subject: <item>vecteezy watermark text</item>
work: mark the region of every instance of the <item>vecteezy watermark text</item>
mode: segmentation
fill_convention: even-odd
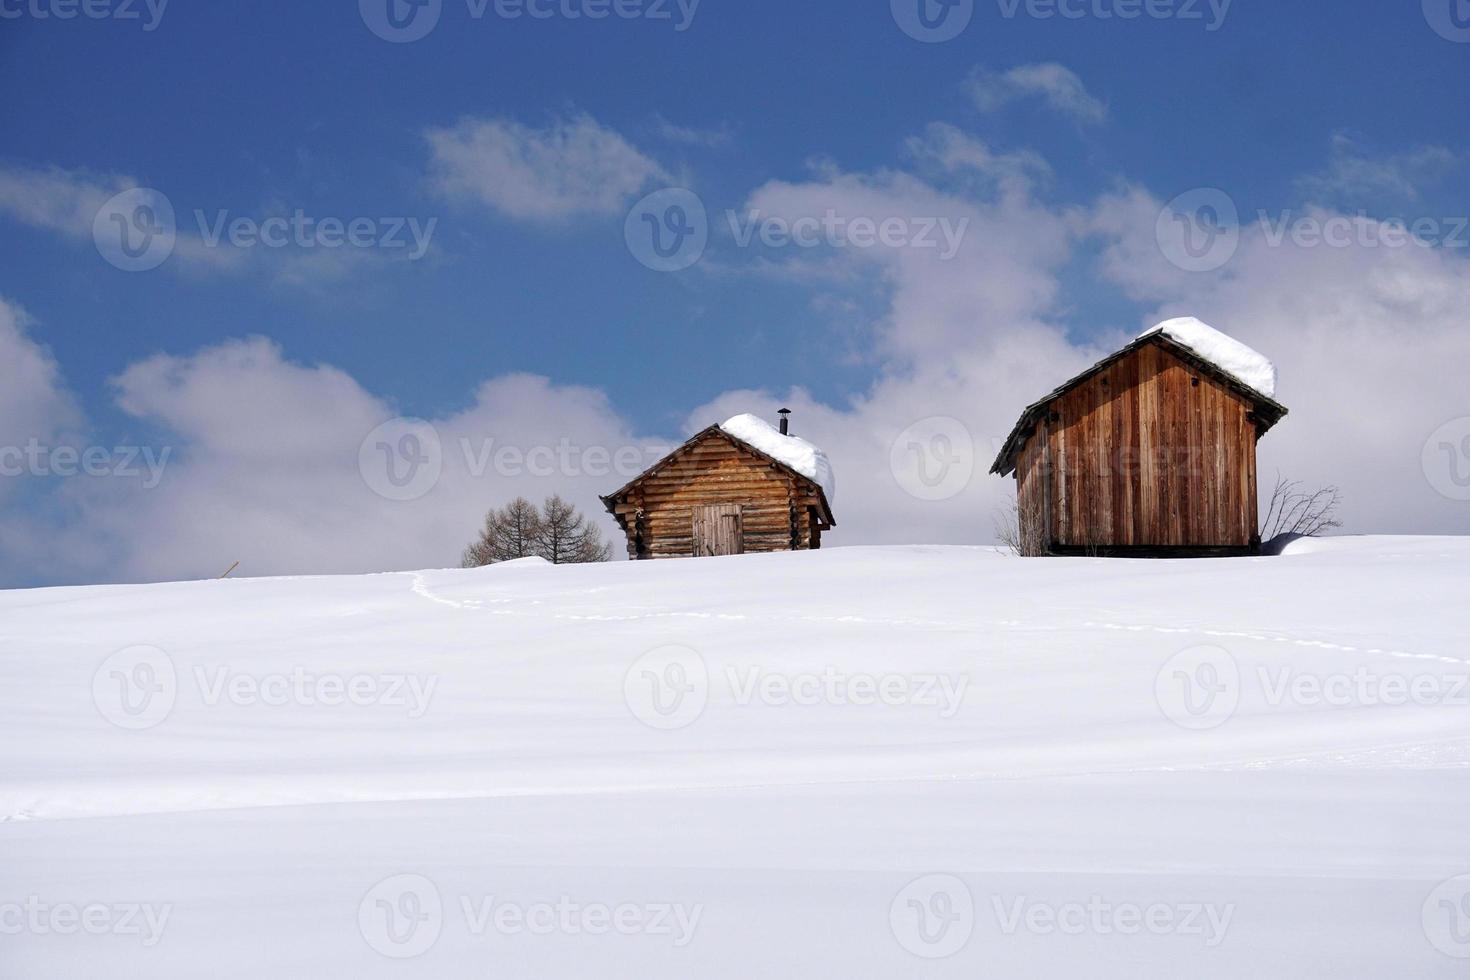
[[[1097,20],[1101,21],[1168,20],[1200,24],[1206,32],[1214,33],[1224,26],[1233,0],[995,0],[996,11],[1003,20],[1012,21],[1021,18],[1043,21],[1068,21]],[[969,28],[976,12],[977,0],[890,0],[892,18],[904,32],[916,40],[927,43],[942,43],[957,38]]]
[[[624,675],[624,700],[631,714],[650,728],[667,731],[685,728],[697,721],[715,694],[739,708],[762,707],[775,709],[828,707],[862,709],[916,708],[934,710],[942,720],[953,718],[962,706],[971,682],[970,676],[933,673],[863,672],[830,666],[810,671],[773,671],[757,664],[727,664],[722,673],[724,691],[715,691],[708,665],[697,651],[682,645],[667,645],[641,655]]]
[[[729,209],[724,215],[736,246],[747,248],[756,242],[768,248],[794,247],[808,249],[823,247],[869,249],[875,248],[937,250],[940,260],[950,260],[958,254],[970,223],[970,218],[889,216],[881,218],[864,216],[848,217],[828,208],[821,217],[808,215],[792,219],[762,214],[758,209],[741,214]]]
[[[1219,188],[1198,188],[1175,197],[1160,211],[1156,226],[1156,241],[1163,256],[1174,266],[1189,272],[1213,272],[1233,260],[1247,231],[1254,229],[1256,239],[1267,248],[1402,249],[1414,248],[1470,249],[1470,216],[1375,217],[1363,210],[1350,214],[1314,209],[1299,212],[1289,209],[1276,213],[1258,209],[1253,220],[1243,222],[1235,201]]]
[[[0,477],[17,477],[21,476],[69,478],[80,476],[98,478],[141,479],[144,489],[154,489],[161,483],[173,447],[154,448],[130,446],[106,447],[49,446],[32,437],[24,446],[0,446]]]
[[[1175,936],[1199,939],[1207,949],[1218,947],[1225,939],[1236,910],[1235,904],[1185,903],[1111,901],[1094,893],[1085,900],[1058,902],[1036,900],[1025,896],[991,896],[991,906],[1001,932],[1009,936],[1024,931],[1035,935],[1098,936],[1121,935]]]
[[[1145,901],[1118,900],[1096,893],[1078,899],[1058,901],[1027,896],[992,893],[987,904],[997,930],[1006,937],[1026,933],[1038,936],[1149,936],[1194,939],[1210,950],[1224,943],[1236,911],[1236,905],[1201,902]],[[909,882],[894,896],[889,909],[890,927],[897,942],[910,953],[926,960],[954,956],[968,944],[983,910],[964,880],[949,874],[929,874]]]
[[[0,0],[0,20],[15,20],[26,18],[43,21],[48,20],[70,21],[80,17],[91,20],[138,21],[145,32],[152,32],[159,27],[170,0]]]
[[[225,703],[243,707],[283,707],[292,705],[306,707],[380,707],[403,709],[409,719],[417,720],[426,713],[438,684],[439,676],[390,673],[377,674],[359,673],[350,674],[310,672],[299,666],[284,672],[246,673],[224,665],[210,668],[194,666],[193,676],[205,705],[212,707]]]
[[[170,655],[157,647],[141,645],[121,649],[104,659],[92,677],[92,698],[100,716],[118,727],[139,732],[159,726],[170,716],[179,698],[182,677],[192,679],[199,702],[209,709],[228,705],[244,709],[313,708],[327,709],[368,708],[403,712],[411,720],[421,719],[429,709],[439,681],[438,675],[389,672],[338,672],[308,669],[300,665],[277,671],[241,671],[230,665],[194,666],[189,674],[181,675]]]
[[[1201,23],[1207,32],[1215,32],[1223,28],[1234,0],[995,0],[1001,16],[1007,20],[1013,20],[1020,16],[1038,20],[1118,20],[1127,21],[1145,19]]]
[[[732,666],[725,668],[725,677],[735,704],[744,707],[759,704],[773,707],[794,706],[812,706],[895,707],[912,706],[937,708],[939,718],[950,719],[959,711],[970,683],[969,676],[852,672],[829,666],[819,671],[789,673],[768,671],[758,666]]]
[[[846,214],[830,207],[822,213],[793,216],[769,215],[756,208],[741,212],[729,208],[723,213],[730,239],[737,248],[866,250],[878,249],[927,251],[946,262],[958,256],[972,220],[967,216],[867,214]],[[677,272],[691,267],[703,257],[711,235],[709,214],[702,199],[687,188],[665,188],[645,196],[631,208],[624,222],[625,245],[636,260],[648,268],[660,272]]]
[[[238,250],[259,247],[278,249],[290,247],[335,249],[343,247],[392,250],[409,249],[407,257],[411,262],[422,258],[430,246],[438,219],[430,218],[423,223],[416,217],[359,217],[348,219],[332,217],[315,218],[298,209],[289,216],[276,216],[261,220],[245,216],[231,217],[228,211],[219,211],[209,214],[202,210],[194,210],[194,216],[202,240],[207,247],[218,247],[223,243]]]
[[[154,947],[161,939],[173,909],[173,905],[130,902],[48,902],[34,894],[19,902],[0,902],[0,935],[14,936],[28,934],[40,936],[84,934],[98,936],[107,935],[138,938],[144,947]]]
[[[1242,670],[1232,653],[1220,647],[1206,645],[1188,648],[1170,658],[1155,676],[1155,697],[1163,715],[1181,727],[1198,731],[1218,728],[1234,717],[1244,699],[1272,711],[1287,708],[1317,709],[1470,707],[1470,673],[1400,672],[1359,665],[1351,669],[1316,672],[1295,667],[1258,665],[1253,671]]]
[[[568,21],[639,20],[670,25],[676,33],[683,33],[692,27],[701,0],[463,0],[468,20],[478,22],[491,15],[502,21]],[[392,43],[410,43],[428,36],[438,25],[444,12],[445,0],[359,0],[359,11],[364,23],[375,36]]]
[[[460,894],[450,907],[460,915],[457,924],[475,941],[490,935],[547,937],[552,936],[598,937],[615,936],[647,936],[666,941],[676,948],[684,948],[694,940],[705,905],[657,901],[585,901],[566,894],[528,901],[487,894]],[[396,960],[422,956],[436,943],[452,916],[435,882],[420,874],[399,874],[380,881],[365,894],[358,907],[359,933],[374,951]]]
[[[504,443],[494,437],[481,438],[461,437],[446,444],[437,427],[429,421],[404,417],[390,420],[370,431],[358,448],[359,472],[369,489],[388,500],[407,502],[422,498],[436,487],[443,474],[447,456],[452,461],[457,450],[463,470],[472,479],[482,479],[492,473],[505,479],[566,477],[615,478],[632,479],[671,451],[673,447],[656,443],[614,446],[581,444],[563,436],[554,444]]]
[[[255,249],[335,250],[344,248],[381,251],[390,255],[401,254],[410,261],[421,260],[429,249],[439,219],[408,216],[357,217],[314,216],[297,207],[291,213],[260,218],[236,215],[227,210],[193,210],[196,238],[188,242],[206,249],[232,249],[239,252]],[[104,203],[93,218],[93,238],[100,255],[113,266],[125,272],[147,272],[165,263],[179,245],[180,231],[178,217],[169,197],[156,189],[134,187],[115,195]]]

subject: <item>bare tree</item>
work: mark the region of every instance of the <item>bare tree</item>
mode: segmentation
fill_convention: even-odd
[[[518,498],[503,508],[491,510],[477,539],[465,551],[462,563],[465,568],[478,567],[535,555],[555,564],[602,562],[610,560],[611,546],[603,541],[600,529],[559,496],[547,498],[541,510],[524,498]]]
[[[611,546],[603,541],[600,529],[584,517],[571,505],[555,494],[545,502],[534,539],[536,553],[553,564],[605,562],[611,558]]]
[[[1341,500],[1339,487],[1329,486],[1312,491],[1304,490],[1300,482],[1287,479],[1278,473],[1263,526],[1263,540],[1269,541],[1282,535],[1317,536],[1343,526],[1337,515]]]
[[[520,496],[503,508],[488,512],[480,537],[465,550],[462,567],[471,568],[537,555],[536,542],[541,530],[541,517],[534,504]]]

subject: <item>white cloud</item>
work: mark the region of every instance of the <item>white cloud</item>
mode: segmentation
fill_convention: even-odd
[[[80,413],[64,387],[59,368],[51,353],[30,337],[31,317],[20,307],[0,296],[0,446],[20,446],[32,437],[44,441],[54,441],[63,430],[75,426],[80,420]]]
[[[118,175],[99,175],[84,171],[71,171],[56,167],[40,168],[0,167],[0,211],[26,224],[77,239],[90,239],[94,218],[105,203],[116,194],[138,186],[136,179]]]
[[[617,133],[583,114],[536,129],[509,120],[466,118],[452,127],[431,129],[425,134],[431,149],[430,180],[436,191],[451,199],[474,201],[516,219],[535,221],[560,221],[582,214],[607,215],[621,211],[635,194],[654,181],[669,179],[661,167]]]
[[[543,378],[515,374],[484,382],[465,411],[429,420],[438,434],[443,473],[425,496],[405,502],[387,499],[373,489],[383,485],[370,461],[366,475],[358,454],[366,438],[399,411],[336,368],[295,363],[264,337],[217,345],[186,356],[157,355],[132,365],[113,381],[119,405],[147,431],[158,432],[154,453],[170,452],[163,479],[155,488],[115,478],[65,481],[55,490],[56,523],[37,525],[30,541],[11,540],[0,560],[0,573],[13,580],[56,577],[62,580],[153,580],[215,576],[239,560],[241,575],[366,572],[454,566],[487,511],[521,493],[537,501],[560,492],[613,533],[596,495],[613,490],[669,449],[668,439],[636,438],[597,390],[555,385]]]
[[[1106,120],[1108,113],[1107,105],[1089,93],[1080,78],[1072,71],[1057,63],[1039,63],[1019,66],[1001,73],[976,68],[966,83],[967,91],[975,105],[983,111],[994,111],[1016,101],[1028,98],[1039,98],[1054,110],[1081,123],[1098,124]]]
[[[1040,155],[1032,151],[996,152],[984,141],[948,123],[931,123],[922,135],[910,138],[905,145],[910,156],[922,167],[936,167],[945,175],[962,175],[970,173],[1001,184],[1011,191],[1026,191],[1031,184],[1048,180],[1052,175],[1052,168]]]
[[[1153,228],[1161,203],[1142,190],[1132,189],[1103,201],[1095,229],[1109,241],[1099,269],[1139,300],[1157,303],[1157,318],[1188,312],[1218,326],[1272,357],[1281,372],[1279,398],[1293,411],[1261,444],[1263,483],[1277,470],[1315,485],[1338,484],[1345,490],[1347,531],[1470,531],[1467,508],[1436,493],[1422,469],[1421,452],[1430,435],[1445,422],[1470,415],[1463,370],[1470,362],[1470,333],[1464,329],[1464,310],[1470,306],[1470,259],[1451,251],[1420,246],[1299,247],[1287,239],[1276,245],[1258,224],[1245,227],[1236,256],[1219,275],[1182,274],[1168,265],[1153,242]],[[1333,213],[1317,210],[1309,216],[1323,221]]]
[[[318,245],[278,247],[233,245],[223,231],[231,220],[253,216],[208,208],[184,208],[181,201],[168,201],[175,210],[174,239],[168,262],[191,274],[256,275],[275,285],[308,289],[329,286],[408,259],[412,248],[390,249]],[[143,185],[135,177],[53,167],[37,168],[0,166],[0,214],[93,249],[94,223],[99,213],[115,195]],[[272,216],[289,217],[295,209],[281,208]],[[399,237],[416,249],[422,242],[407,239],[404,231]],[[205,233],[219,231],[219,239],[213,242]],[[324,215],[312,217],[336,217],[346,223],[351,217]],[[202,228],[196,210],[204,212]],[[257,225],[266,218],[254,218]]]
[[[0,296],[0,508],[0,575],[13,580],[25,580],[22,569],[15,566],[12,557],[23,553],[45,556],[45,535],[40,532],[36,518],[44,502],[44,493],[35,494],[36,484],[27,471],[30,448],[76,444],[75,433],[83,428],[83,415],[65,387],[59,368],[50,352],[30,337],[31,319],[22,308]]]
[[[1407,151],[1375,157],[1347,133],[1334,134],[1330,161],[1322,171],[1303,177],[1299,183],[1305,193],[1320,203],[1341,203],[1356,208],[1371,205],[1385,198],[1391,203],[1418,201],[1423,186],[1438,183],[1464,161],[1452,151],[1440,146],[1422,146]]]
[[[851,399],[825,403],[804,392],[725,391],[689,413],[682,435],[744,410],[770,416],[781,403],[795,409],[794,429],[828,449],[838,470],[837,528],[829,545],[918,542],[979,545],[992,540],[994,514],[1011,493],[1011,482],[988,476],[989,463],[1022,408],[1156,318],[1191,312],[1264,351],[1281,368],[1281,398],[1293,412],[1262,444],[1262,482],[1277,469],[1311,484],[1341,485],[1348,532],[1465,531],[1466,506],[1437,495],[1420,467],[1425,440],[1445,421],[1470,415],[1463,370],[1470,357],[1462,310],[1470,307],[1470,259],[1448,250],[1274,246],[1258,229],[1247,229],[1235,259],[1217,274],[1185,274],[1166,262],[1154,238],[1161,202],[1142,188],[1125,188],[1084,207],[1044,205],[1022,181],[960,179],[969,169],[996,169],[994,159],[946,132],[937,144],[973,155],[974,167],[939,168],[930,179],[899,171],[847,172],[832,164],[805,182],[773,181],[751,192],[748,204],[772,215],[946,216],[971,220],[962,249],[948,263],[913,248],[834,249],[783,264],[788,280],[805,284],[845,316],[878,285],[887,307],[873,327],[880,378]],[[669,441],[640,435],[598,391],[515,374],[485,382],[467,409],[432,420],[443,445],[443,474],[432,493],[407,504],[378,497],[359,468],[359,447],[376,425],[401,411],[337,368],[296,364],[271,342],[257,339],[138,362],[117,377],[117,399],[145,430],[161,432],[175,453],[164,483],[151,491],[109,480],[67,484],[55,503],[65,514],[50,524],[27,514],[28,536],[8,522],[0,573],[13,579],[42,574],[68,580],[174,578],[218,573],[240,559],[243,574],[386,570],[453,564],[487,508],[517,495],[567,494],[588,513],[601,514],[596,497],[626,482],[607,459],[626,446],[641,468]],[[890,466],[896,438],[916,422],[938,415],[960,420],[960,438],[943,448],[970,478],[952,498],[929,502],[902,485]],[[1098,341],[1079,345],[1062,329],[1062,278],[1082,245],[1100,244],[1097,274],[1155,312],[1133,324],[1099,321],[1082,325]],[[13,328],[0,341],[22,351],[48,380],[23,399],[37,428],[69,410],[53,364]],[[495,466],[496,449],[538,450],[548,468]],[[590,464],[587,446],[604,453]]]
[[[863,275],[852,278],[864,287],[877,280],[890,290],[891,308],[880,327],[880,352],[898,368],[931,363],[945,364],[961,352],[986,350],[997,332],[1036,325],[1038,313],[1049,308],[1059,293],[1057,270],[1067,257],[1070,231],[1063,217],[1036,204],[1022,184],[1005,181],[984,192],[946,190],[903,172],[884,171],[873,174],[839,173],[800,183],[772,181],[752,193],[745,207],[791,221],[833,213],[845,219],[866,218],[878,223],[894,217],[911,221],[943,218],[963,233],[958,250],[950,259],[943,248],[885,247],[836,249],[831,262],[859,268]],[[831,277],[812,271],[809,278],[824,285]]]

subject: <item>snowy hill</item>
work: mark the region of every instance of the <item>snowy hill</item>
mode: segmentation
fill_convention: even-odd
[[[1457,977],[1470,954],[1470,786],[1470,539],[1365,538],[1298,543],[1280,558],[1185,562],[1011,559],[986,548],[861,548],[697,561],[566,567],[524,562],[471,571],[0,592],[0,975],[23,977],[564,977],[1001,977]]]

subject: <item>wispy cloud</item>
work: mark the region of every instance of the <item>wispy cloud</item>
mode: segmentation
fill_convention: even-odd
[[[668,142],[711,149],[727,146],[734,140],[734,129],[726,124],[713,128],[698,128],[685,126],[674,123],[661,116],[657,116],[657,131],[660,138]]]
[[[515,219],[543,222],[561,221],[583,214],[613,214],[623,209],[633,195],[654,181],[669,179],[663,168],[620,135],[586,115],[578,115],[537,129],[504,119],[465,118],[452,127],[431,129],[425,134],[431,149],[430,181],[436,191],[449,199],[477,202]]]
[[[387,262],[420,257],[432,234],[432,225],[411,224],[412,219],[390,227],[414,229],[418,240],[405,242],[406,231],[394,236],[394,241],[413,248],[347,247],[344,231],[351,219],[335,218],[345,229],[334,248],[324,235],[299,238],[287,229],[269,243],[258,233],[242,245],[225,232],[238,217],[257,230],[263,226],[289,229],[294,210],[283,206],[264,219],[222,210],[182,208],[160,191],[151,190],[148,202],[165,202],[174,212],[173,224],[167,226],[170,242],[166,261],[191,274],[256,275],[274,284],[300,288],[329,286]],[[57,167],[0,166],[0,215],[91,248],[98,224],[116,206],[116,196],[145,186],[133,176]]]
[[[1048,179],[1053,170],[1044,158],[1032,151],[996,152],[990,145],[950,124],[936,122],[929,125],[922,136],[911,137],[905,145],[908,154],[921,164],[935,167],[947,174],[975,174],[1006,187],[1024,188],[1034,181]]]
[[[1303,177],[1299,182],[1303,192],[1323,202],[1339,202],[1360,205],[1366,200],[1388,198],[1399,201],[1417,201],[1423,187],[1437,184],[1465,161],[1456,154],[1443,146],[1422,146],[1399,152],[1375,157],[1348,133],[1339,132],[1333,136],[1331,158],[1323,170]]]
[[[977,68],[966,82],[966,90],[977,107],[985,112],[995,111],[1011,103],[1028,98],[1039,98],[1055,111],[1086,124],[1099,124],[1107,120],[1108,105],[1089,93],[1078,75],[1058,63],[1039,63],[1019,66],[1002,73]]]

